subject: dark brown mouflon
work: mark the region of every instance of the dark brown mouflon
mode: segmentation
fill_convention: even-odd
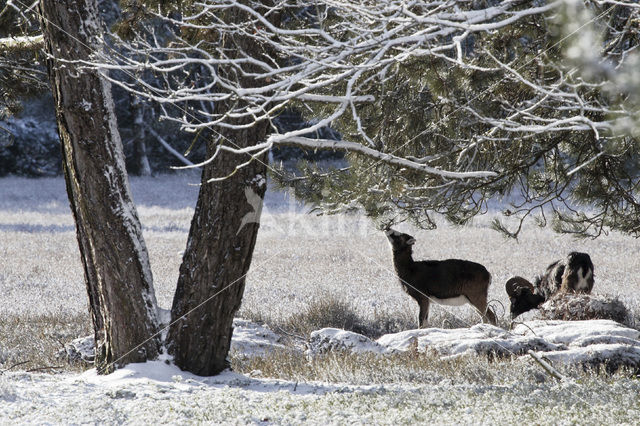
[[[478,310],[484,320],[496,325],[495,314],[487,306],[487,297],[491,276],[485,267],[475,262],[457,259],[414,261],[412,257],[412,245],[416,242],[412,236],[390,229],[386,233],[393,250],[393,257],[395,269],[403,289],[408,294],[419,303],[419,314],[418,323],[420,328],[426,328],[430,302],[454,306],[469,303]]]

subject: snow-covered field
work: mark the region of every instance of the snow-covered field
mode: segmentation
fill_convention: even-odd
[[[62,179],[31,179],[10,177],[0,179],[0,422],[132,423],[201,421],[251,423],[354,423],[436,422],[441,423],[634,423],[640,416],[640,382],[617,375],[615,380],[576,372],[581,379],[557,383],[540,377],[541,368],[532,362],[495,363],[502,376],[482,382],[447,373],[421,384],[413,380],[367,384],[314,382],[306,376],[296,380],[273,379],[230,373],[214,378],[196,378],[160,363],[130,367],[104,379],[91,373],[40,374],[24,372],[19,365],[7,371],[20,356],[22,344],[4,339],[2,324],[34,333],[30,325],[49,317],[46,330],[24,339],[57,339],[67,341],[80,336],[56,328],[49,318],[88,318],[86,297],[73,224]],[[321,300],[342,300],[365,322],[416,325],[417,305],[398,288],[385,236],[366,219],[358,216],[319,217],[305,213],[305,208],[281,193],[268,192],[267,199],[240,317],[265,320],[268,324],[281,324]],[[436,259],[458,257],[483,263],[494,276],[490,293],[503,326],[507,323],[508,298],[504,290],[504,282],[514,274],[530,278],[570,251],[589,252],[595,266],[595,294],[618,296],[632,312],[640,313],[640,280],[637,273],[638,240],[614,233],[595,240],[575,240],[529,224],[519,241],[506,240],[489,227],[490,217],[480,217],[471,227],[455,228],[444,226],[430,233],[400,226],[400,230],[416,236],[415,257]],[[132,188],[150,253],[157,297],[162,307],[169,308],[197,192],[195,175],[132,178]],[[480,320],[469,307],[432,307],[430,321],[437,327],[472,326]],[[439,362],[437,357],[426,357],[425,362]]]
[[[156,361],[145,365],[131,365],[106,378],[88,372],[80,375],[53,375],[9,373],[0,376],[0,417],[3,423],[144,424],[170,423],[273,424],[505,424],[634,424],[640,416],[638,401],[639,381],[616,381],[604,384],[594,381],[583,383],[546,382],[533,385],[521,381],[502,386],[464,383],[445,378],[436,384],[421,385],[396,383],[368,385],[287,382],[279,380],[255,379],[233,373],[207,378],[192,376]]]
[[[339,297],[351,303],[363,316],[405,315],[418,316],[415,302],[399,290],[386,238],[367,218],[339,216],[322,217],[306,214],[304,208],[289,199],[286,193],[268,192],[260,230],[240,316],[257,313],[273,318],[287,317],[313,301],[326,296]],[[0,183],[0,230],[2,237],[0,248],[0,312],[7,314],[34,315],[50,312],[59,313],[85,312],[87,303],[73,224],[62,179],[1,178]],[[594,262],[596,281],[593,293],[620,296],[627,307],[640,312],[640,297],[635,297],[640,285],[637,270],[638,240],[616,233],[594,240],[577,240],[531,225],[518,241],[508,240],[489,228],[490,217],[479,217],[473,227],[455,228],[444,226],[434,231],[416,231],[404,226],[399,228],[416,236],[415,258],[462,258],[476,261],[486,266],[493,276],[490,298],[508,304],[504,284],[509,277],[516,275],[532,278],[553,261],[565,256],[570,250],[588,252]],[[144,235],[150,253],[156,291],[160,305],[165,308],[170,307],[198,187],[188,185],[199,181],[195,176],[184,175],[153,178],[132,178],[132,189],[144,229]],[[479,321],[469,307],[447,307],[447,311],[472,323]],[[436,316],[441,308],[435,306],[431,315]]]

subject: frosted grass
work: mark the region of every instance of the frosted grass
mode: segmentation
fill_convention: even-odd
[[[434,384],[409,386],[400,384],[362,385],[290,382],[281,380],[255,379],[230,373],[211,378],[196,377],[159,363],[148,363],[144,366],[132,365],[109,376],[100,378],[91,373],[80,375],[42,375],[11,373],[0,376],[0,418],[13,423],[60,423],[141,424],[160,423],[289,424],[507,424],[634,424],[640,414],[640,403],[637,398],[640,388],[638,381],[627,381],[566,383],[550,382],[534,384],[517,380],[503,385],[488,385],[461,381],[456,384],[445,378]]]
[[[312,302],[329,295],[348,301],[361,317],[372,319],[417,314],[417,304],[401,291],[394,274],[391,256],[385,236],[365,218],[357,216],[320,217],[305,213],[305,208],[282,193],[268,192],[251,269],[248,275],[245,296],[239,316],[259,316],[282,322]],[[0,312],[13,315],[38,315],[56,312],[73,315],[87,310],[86,295],[71,213],[68,206],[63,178],[31,179],[10,177],[0,179],[0,293]],[[463,258],[483,263],[494,276],[489,296],[508,309],[508,299],[503,285],[510,276],[520,275],[530,279],[570,251],[583,251],[589,253],[595,265],[595,293],[619,296],[632,311],[640,313],[640,282],[635,264],[638,240],[616,233],[593,240],[578,240],[529,224],[519,241],[507,240],[490,228],[491,216],[479,217],[472,226],[456,228],[443,224],[436,231],[419,231],[401,225],[400,230],[411,233],[417,240],[414,251],[416,259]],[[157,178],[132,178],[131,187],[143,226],[143,233],[149,250],[157,297],[161,307],[170,308],[198,188],[198,177],[192,174],[161,176]],[[480,320],[470,307],[444,307],[433,306],[430,318],[437,318],[446,311],[469,323],[475,323]],[[502,306],[496,305],[498,315],[504,314]]]
[[[530,364],[476,360],[467,365],[442,368],[428,358],[367,369],[369,363],[358,360],[344,366],[344,358],[337,358],[330,368],[318,367],[317,381],[335,374],[353,383],[328,383],[252,378],[228,373],[217,378],[195,378],[164,364],[148,363],[149,370],[141,380],[88,379],[86,374],[38,374],[8,371],[0,373],[0,418],[9,423],[123,423],[134,424],[194,422],[256,424],[398,423],[545,424],[634,424],[640,415],[638,379],[584,375],[571,383],[555,383]],[[393,268],[386,237],[361,216],[318,217],[304,213],[304,207],[290,200],[286,194],[269,191],[240,316],[258,316],[282,322],[327,295],[347,301],[359,316],[372,319],[417,317],[417,304],[400,290]],[[43,338],[71,340],[68,334],[79,318],[87,318],[87,299],[72,219],[62,179],[30,179],[10,177],[0,179],[0,322],[9,317],[15,326],[38,317],[72,318],[59,323],[64,335],[48,329],[44,338],[36,333],[33,326],[25,328],[39,348]],[[636,259],[638,240],[615,233],[596,240],[578,241],[529,224],[519,242],[506,240],[490,228],[491,217],[482,217],[466,228],[442,227],[432,233],[399,227],[417,238],[416,259],[458,257],[483,263],[494,276],[489,298],[498,300],[508,309],[504,283],[512,274],[531,278],[571,250],[588,252],[594,262],[596,279],[594,293],[616,295],[637,315],[640,309]],[[170,307],[197,193],[195,174],[132,179],[131,185],[150,255],[157,298],[162,308]],[[479,323],[479,317],[468,307],[433,307],[430,318],[436,321],[452,316],[466,324]],[[15,356],[20,343],[0,342],[0,362]],[[390,383],[362,385],[376,374]],[[429,375],[429,379],[416,385],[414,377]]]

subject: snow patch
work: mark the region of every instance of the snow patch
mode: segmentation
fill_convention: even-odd
[[[543,356],[551,362],[555,364],[570,365],[578,365],[592,367],[598,367],[602,365],[608,370],[614,371],[621,367],[625,366],[633,368],[640,368],[640,344],[633,345],[621,344],[595,344],[584,347],[571,347],[565,350],[549,352],[537,352],[537,355]]]
[[[262,356],[274,350],[288,350],[281,342],[281,337],[266,326],[242,319],[234,319],[233,324],[233,332],[231,344],[231,353],[236,356],[251,357],[258,356]]]
[[[520,324],[511,331],[487,324],[480,324],[467,329],[445,329],[433,328],[412,330],[385,335],[374,341],[358,333],[331,328],[327,328],[313,332],[308,343],[307,355],[312,356],[334,350],[348,351],[355,353],[391,354],[411,351],[435,353],[442,358],[483,355],[524,357],[531,350],[561,364],[577,364],[593,366],[603,364],[607,364],[616,368],[623,365],[640,368],[640,331],[625,327],[618,323],[608,320],[570,321],[543,321],[539,320]]]
[[[598,337],[601,338],[612,338],[623,337],[638,341],[636,340],[640,339],[640,331],[626,327],[620,324],[610,320],[595,320],[573,321],[551,320],[553,321],[537,320],[517,325],[513,330],[513,334],[519,334],[524,336],[531,335],[536,335],[552,343],[558,344],[571,345],[577,342],[583,342],[590,338]]]
[[[515,335],[501,328],[487,324],[480,324],[467,329],[440,329],[436,328],[412,330],[383,336],[376,341],[394,352],[404,352],[412,349],[422,352],[429,350],[435,351],[438,355],[445,357],[475,354],[497,354],[501,356],[520,355],[533,348],[544,351],[557,349],[560,347],[535,336],[528,337]]]
[[[89,363],[93,363],[95,358],[95,343],[94,336],[88,336],[75,339],[63,346],[65,347],[56,354],[56,358],[65,360],[69,362],[76,362],[83,361]]]
[[[233,332],[230,351],[232,355],[248,358],[258,356],[263,356],[271,351],[278,350],[292,350],[281,343],[281,336],[275,333],[266,326],[242,319],[234,319],[233,324]],[[88,362],[93,362],[95,357],[95,344],[93,335],[76,339],[66,344],[64,349],[57,353],[57,358],[64,359],[73,362],[82,360]],[[158,311],[163,326],[170,324],[170,310],[160,309]],[[160,361],[169,361],[172,359],[165,354],[160,354]],[[162,333],[166,337],[167,329]]]
[[[323,329],[312,332],[308,344],[309,349],[305,352],[307,356],[313,356],[331,351],[348,351],[356,353],[376,353],[380,354],[387,353],[388,349],[376,342],[363,335],[354,332],[333,328],[323,328]]]

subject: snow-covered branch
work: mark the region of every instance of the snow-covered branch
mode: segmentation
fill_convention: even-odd
[[[482,143],[490,141],[493,150],[504,148],[514,136],[532,138],[541,133],[592,132],[597,139],[616,128],[612,120],[623,120],[631,112],[592,93],[607,87],[604,82],[589,81],[572,64],[544,64],[549,52],[571,42],[571,37],[590,28],[598,15],[570,27],[570,33],[558,42],[549,41],[546,31],[540,39],[528,35],[496,44],[504,48],[496,50],[492,40],[500,39],[500,32],[519,27],[547,25],[566,10],[566,0],[539,2],[503,0],[486,4],[462,0],[373,2],[366,0],[326,0],[313,6],[298,0],[269,1],[205,0],[187,6],[178,14],[163,15],[153,11],[154,21],[131,42],[117,39],[109,57],[94,57],[85,64],[123,72],[129,77],[109,76],[113,83],[163,105],[164,118],[179,123],[186,131],[247,129],[262,121],[272,121],[290,107],[307,112],[314,118],[307,127],[285,132],[276,128],[273,135],[247,149],[237,150],[232,141],[222,138],[219,149],[244,154],[262,152],[264,148],[285,144],[314,149],[339,149],[359,153],[380,161],[449,178],[485,178],[496,174],[478,162],[487,148]],[[433,74],[428,61],[444,62],[461,73],[486,76],[496,82],[460,101],[468,87],[446,87],[447,93],[456,93],[457,99],[431,93],[446,112],[435,121],[422,123],[422,130],[407,136],[403,146],[372,131],[368,111],[382,102],[394,88],[387,83],[404,64],[421,63],[423,74]],[[631,3],[609,0],[590,0],[586,7],[603,8],[602,16],[614,8],[627,8],[617,22],[609,21],[607,52],[614,52],[618,65],[631,59],[637,43],[629,41],[640,10]],[[483,129],[471,137],[454,137],[448,148],[431,159],[430,152],[405,153],[404,145],[416,142],[443,123],[466,111],[466,120]],[[309,134],[338,122],[350,128],[349,141],[332,141],[308,138]],[[494,86],[511,84],[518,87],[514,96],[491,95]],[[240,40],[248,40],[262,47],[263,55],[249,55]],[[445,155],[456,159],[443,169],[439,160]],[[603,60],[601,68],[612,69],[612,63]],[[495,109],[488,113],[487,103]]]
[[[191,166],[198,167],[194,163],[189,160],[176,150],[157,132],[150,126],[145,126],[146,129],[164,148],[182,163],[187,166]]]
[[[43,43],[44,43],[42,34],[35,36],[21,36],[0,38],[0,52],[5,51],[34,50],[43,47]]]
[[[288,145],[288,144],[311,149],[325,149],[338,150],[358,153],[378,161],[423,172],[433,175],[454,179],[484,178],[497,176],[496,172],[489,171],[467,172],[453,172],[430,167],[420,162],[414,161],[388,153],[380,152],[365,146],[359,143],[344,141],[338,141],[322,139],[313,139],[301,137],[292,137],[276,142],[277,145]]]

